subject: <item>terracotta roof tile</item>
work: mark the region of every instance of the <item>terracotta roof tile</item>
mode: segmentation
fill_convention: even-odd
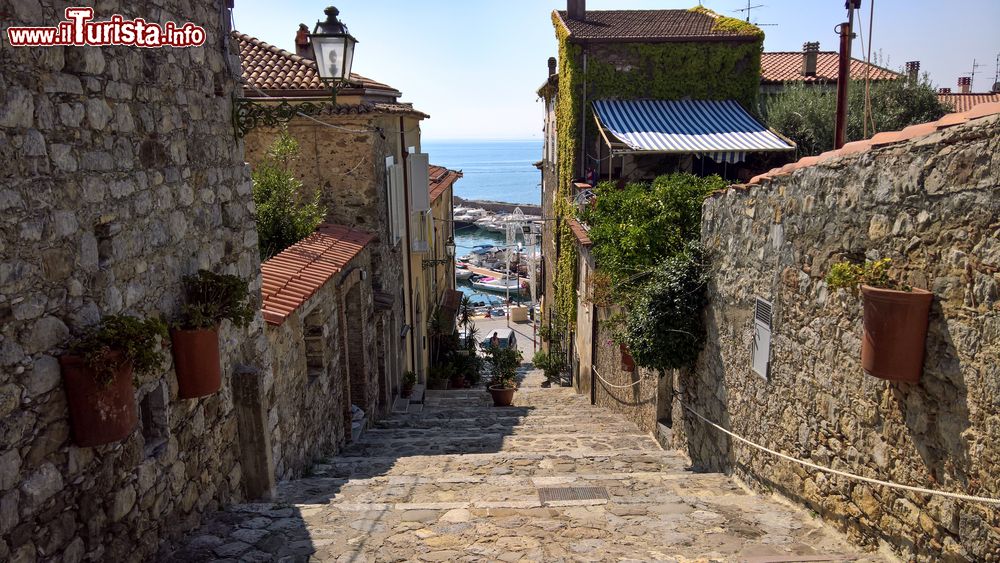
[[[938,98],[941,102],[952,106],[956,112],[963,112],[968,111],[979,105],[983,104],[1000,102],[1000,93],[970,93],[966,94],[960,93],[950,93],[948,94],[938,94]]]
[[[429,196],[432,203],[436,201],[449,187],[453,186],[456,181],[464,176],[463,172],[450,170],[439,166],[431,165],[429,168]]]
[[[269,44],[249,35],[235,31],[231,34],[238,41],[244,81],[251,86],[272,94],[277,92],[304,91],[320,95],[330,90],[319,80],[315,62]],[[350,82],[353,87],[360,88],[382,90],[388,95],[395,97],[402,96],[399,91],[392,87],[352,72]],[[252,97],[254,92],[248,88],[246,94]]]
[[[746,186],[735,185],[728,188],[744,188],[748,185],[760,185],[766,180],[791,173],[796,170],[812,166],[831,159],[865,152],[871,149],[896,143],[909,141],[925,137],[939,130],[976,119],[1000,114],[1000,102],[981,104],[966,112],[949,114],[934,122],[912,125],[900,131],[879,133],[870,139],[848,143],[838,150],[825,152],[816,157],[805,157],[797,162],[788,164],[752,178]],[[716,192],[716,194],[725,193],[725,189]],[[571,220],[571,229],[575,221]]]
[[[765,83],[800,82],[836,82],[839,77],[839,54],[835,52],[818,52],[817,63],[817,75],[813,77],[802,76],[803,52],[762,52],[761,63],[762,81]],[[884,68],[869,64],[857,59],[852,59],[850,71],[852,79],[863,80],[867,69],[872,80],[890,80],[904,78],[903,75]]]
[[[570,41],[579,42],[620,42],[625,41],[648,42],[706,40],[756,40],[758,36],[729,31],[713,30],[717,18],[704,13],[683,9],[671,10],[611,10],[603,11],[587,10],[584,21],[569,18],[566,11],[556,11],[559,21],[570,31]]]
[[[570,228],[579,243],[583,246],[588,247],[592,246],[592,242],[589,236],[588,232],[578,220],[570,216],[567,221]]]
[[[280,325],[296,310],[338,273],[374,239],[374,235],[339,225],[323,224],[312,235],[290,247],[262,264],[263,284],[263,310],[265,321],[273,325]]]

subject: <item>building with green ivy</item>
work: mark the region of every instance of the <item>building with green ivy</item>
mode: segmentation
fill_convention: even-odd
[[[687,10],[627,10],[587,11],[584,0],[568,0],[567,10],[551,13],[558,45],[558,59],[549,59],[549,77],[537,92],[545,102],[544,154],[541,162],[543,215],[550,218],[543,230],[544,279],[543,320],[550,329],[549,347],[556,343],[572,360],[575,374],[587,373],[588,348],[594,346],[588,333],[595,312],[580,304],[581,281],[590,270],[579,253],[587,253],[586,228],[573,221],[574,209],[588,198],[590,187],[600,180],[627,181],[651,180],[661,174],[680,172],[744,179],[793,157],[794,144],[762,125],[756,116],[761,83],[761,58],[764,34],[757,26],[698,7]],[[581,306],[587,319],[576,320]]]

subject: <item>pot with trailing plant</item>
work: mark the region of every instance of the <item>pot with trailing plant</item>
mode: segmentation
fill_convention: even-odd
[[[933,300],[933,294],[923,289],[913,288],[889,277],[890,259],[884,259],[862,265],[845,262],[835,264],[827,277],[827,283],[832,289],[847,288],[856,292],[859,288],[863,299],[863,318],[862,367],[870,375],[887,380],[910,383],[918,383],[922,374],[930,307]]]
[[[406,371],[403,377],[403,380],[401,392],[401,396],[404,398],[409,398],[411,395],[413,390],[416,383],[416,374],[411,371]]]
[[[67,343],[67,353],[59,358],[66,394],[74,443],[81,447],[91,447],[120,441],[130,435],[138,421],[134,382],[134,376],[153,373],[162,365],[165,355],[163,348],[167,334],[166,326],[158,319],[142,319],[120,315],[107,317]]]
[[[219,338],[219,327],[222,321],[227,319],[237,326],[246,327],[254,317],[247,282],[236,276],[218,274],[202,269],[195,275],[184,277],[185,300],[179,322],[170,330],[175,368],[178,384],[178,396],[183,399],[197,398],[217,392],[221,387],[221,372]]]
[[[489,348],[487,352],[491,378],[488,385],[489,392],[496,407],[511,406],[517,387],[517,370],[522,359],[520,351],[513,348],[502,348],[494,346]]]

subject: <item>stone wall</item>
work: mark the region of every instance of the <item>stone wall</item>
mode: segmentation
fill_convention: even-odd
[[[244,497],[230,378],[237,364],[266,365],[266,346],[260,316],[246,330],[223,324],[221,334],[224,381],[222,392],[199,400],[177,400],[176,378],[170,365],[138,383],[137,398],[153,415],[149,424],[118,444],[80,449],[71,443],[66,403],[57,358],[67,337],[113,313],[170,318],[179,312],[181,277],[203,267],[252,279],[253,291],[259,291],[259,263],[248,170],[230,120],[235,83],[220,44],[228,21],[216,1],[100,2],[98,19],[114,13],[156,21],[194,22],[207,30],[205,47],[182,49],[63,47],[3,49],[0,58],[0,328],[0,560],[126,561],[143,559],[171,531],[194,526],[203,512]],[[0,2],[6,25],[52,25],[63,17],[50,2]],[[151,448],[153,440],[166,436],[162,447]]]
[[[1000,290],[1000,117],[994,116],[943,130],[921,139],[826,161],[774,179],[767,185],[731,189],[705,202],[702,235],[713,265],[708,314],[709,340],[694,372],[678,381],[682,396],[697,412],[757,443],[817,464],[896,483],[996,498],[1000,493]],[[993,506],[895,490],[816,472],[725,438],[674,403],[675,438],[700,468],[728,470],[758,489],[774,489],[811,508],[864,546],[889,545],[905,558],[927,561],[1000,561],[1000,512]],[[922,380],[914,385],[891,383],[866,375],[859,364],[862,331],[860,298],[848,291],[828,289],[824,279],[832,264],[844,258],[892,258],[896,277],[934,293]],[[766,380],[749,369],[755,296],[774,303],[770,377]]]
[[[355,381],[344,362],[345,344],[350,338],[350,330],[345,324],[344,312],[349,290],[356,289],[357,303],[352,306],[361,309],[360,319],[370,319],[373,313],[370,283],[361,283],[360,271],[370,271],[370,252],[366,250],[356,257],[280,325],[267,325],[266,333],[274,356],[274,376],[265,392],[269,400],[268,423],[275,474],[278,479],[285,480],[302,477],[319,457],[333,454],[350,439],[350,426],[343,415],[352,401],[363,409],[371,409],[378,386],[377,375],[370,352],[374,347],[375,323],[361,322],[362,331],[355,331],[357,344],[349,348],[369,363],[368,377]]]
[[[597,324],[593,363],[600,377],[594,381],[594,395],[597,405],[621,414],[634,423],[644,432],[652,432],[656,431],[659,376],[655,371],[635,367],[633,371],[623,370],[623,361],[620,347],[614,343],[611,319],[615,312],[612,308],[602,307],[596,309]]]

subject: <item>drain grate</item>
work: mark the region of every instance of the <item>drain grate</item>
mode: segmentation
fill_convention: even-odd
[[[610,500],[606,487],[562,487],[560,488],[539,488],[538,491],[540,500],[543,504],[548,502],[561,501]]]

